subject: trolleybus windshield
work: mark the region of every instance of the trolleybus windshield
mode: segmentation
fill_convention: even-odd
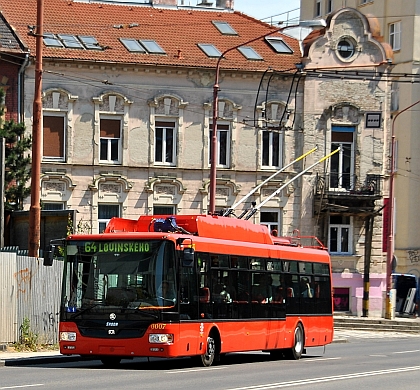
[[[158,318],[156,310],[167,308],[174,308],[176,303],[175,248],[172,242],[159,240],[137,241],[89,241],[68,241],[66,247],[66,260],[63,287],[62,311],[65,318],[70,319],[80,317],[85,319],[94,317],[101,313],[107,313],[111,311],[115,313],[141,313],[146,316]]]

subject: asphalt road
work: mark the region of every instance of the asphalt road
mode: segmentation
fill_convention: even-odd
[[[383,390],[418,389],[420,384],[420,336],[352,331],[344,335],[348,342],[332,344],[326,347],[325,354],[323,348],[312,348],[300,361],[272,360],[269,355],[260,352],[232,354],[226,356],[221,365],[205,368],[194,365],[191,359],[158,360],[137,359],[123,361],[118,369],[107,369],[98,361],[86,361],[20,366],[7,366],[0,368],[0,389],[26,389],[37,388],[41,390],[60,389],[154,389],[213,390],[217,389],[230,390],[261,390],[290,388],[318,390],[341,389],[366,389],[379,388]]]

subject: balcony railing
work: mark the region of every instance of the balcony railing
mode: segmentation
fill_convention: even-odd
[[[317,174],[315,192],[316,195],[331,194],[331,193],[351,195],[362,195],[381,196],[382,188],[382,178],[380,175],[368,174],[365,178],[361,179],[357,175],[353,175],[346,173],[338,173],[334,172],[327,174]]]

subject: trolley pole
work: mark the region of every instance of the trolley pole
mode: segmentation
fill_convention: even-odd
[[[36,43],[35,76],[35,93],[33,105],[32,151],[31,182],[31,204],[29,214],[29,256],[34,257],[39,257],[40,239],[40,219],[41,214],[40,203],[40,188],[41,160],[41,143],[42,95],[42,68],[43,28],[43,0],[37,0],[37,14]]]

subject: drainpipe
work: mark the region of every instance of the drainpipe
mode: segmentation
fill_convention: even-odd
[[[24,116],[22,112],[22,103],[24,94],[22,90],[23,90],[24,84],[23,86],[22,80],[24,76],[24,72],[27,67],[28,67],[29,61],[29,53],[26,53],[24,61],[21,66],[18,73],[18,102],[17,112],[18,122],[23,122],[24,118]]]

